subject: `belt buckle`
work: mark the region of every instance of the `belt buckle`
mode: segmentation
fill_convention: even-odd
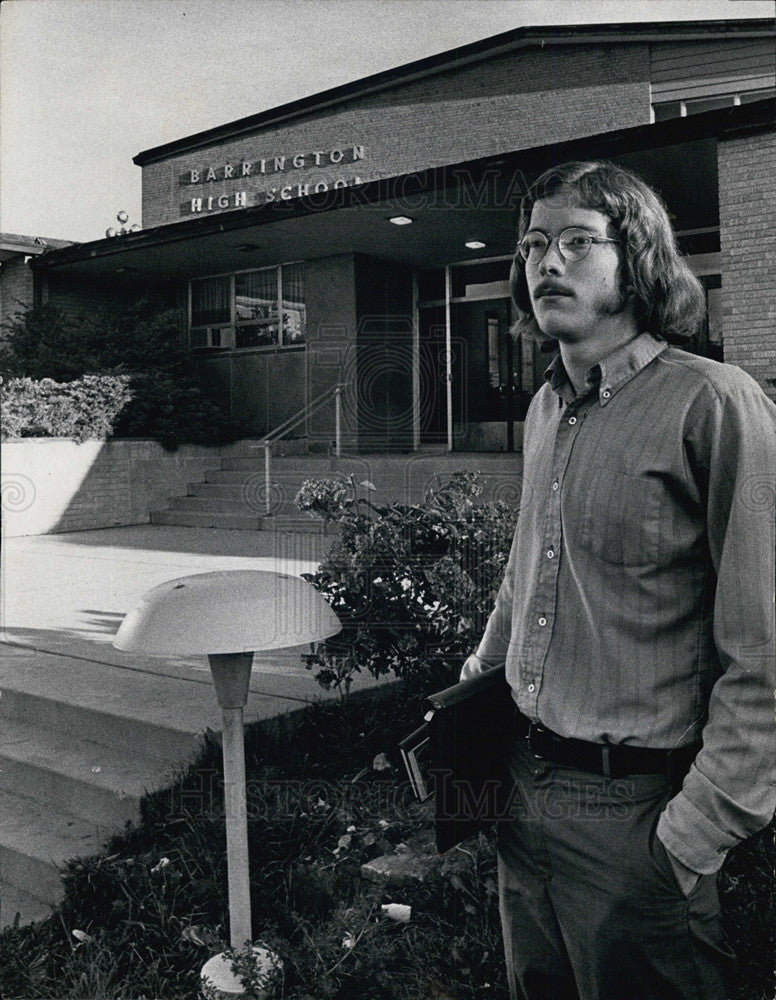
[[[529,727],[525,737],[528,747],[534,758],[541,760],[545,759],[541,754],[536,752],[534,748],[533,738],[534,734],[538,734],[545,731],[541,725],[533,722],[529,722]]]

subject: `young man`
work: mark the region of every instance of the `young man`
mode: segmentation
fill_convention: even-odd
[[[667,342],[693,335],[704,317],[703,291],[679,255],[665,209],[656,195],[635,175],[608,163],[568,163],[539,177],[523,200],[511,285],[522,318],[559,347],[526,417],[521,511],[504,581],[478,651],[464,664],[463,678],[505,662],[517,711],[507,759],[512,786],[510,821],[498,825],[500,904],[511,997],[537,1000],[727,1000],[734,981],[733,959],[721,927],[715,876],[731,846],[768,824],[776,803],[773,771],[775,630],[776,408],[744,371],[680,351]]]

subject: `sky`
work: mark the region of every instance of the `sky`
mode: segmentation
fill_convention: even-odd
[[[131,159],[141,151],[367,75],[521,26],[776,16],[775,0],[4,0],[0,6],[0,232],[83,241],[102,238],[120,210],[128,211],[131,223],[141,223],[141,170]]]

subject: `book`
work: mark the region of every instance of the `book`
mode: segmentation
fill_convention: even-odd
[[[430,709],[423,724],[402,741],[400,748],[412,789],[419,801],[424,801],[433,795],[435,807],[435,829],[437,848],[441,854],[459,842],[507,817],[504,806],[506,786],[506,739],[514,723],[514,704],[503,666],[484,672],[429,696]]]
[[[432,730],[429,723],[425,723],[400,742],[399,747],[415,798],[420,802],[426,801],[433,793],[432,777],[429,772],[432,765],[431,736]]]

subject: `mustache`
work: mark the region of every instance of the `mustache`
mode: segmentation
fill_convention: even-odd
[[[539,283],[533,291],[532,298],[537,299],[547,295],[573,295],[572,290],[565,286],[557,282],[545,280]]]

